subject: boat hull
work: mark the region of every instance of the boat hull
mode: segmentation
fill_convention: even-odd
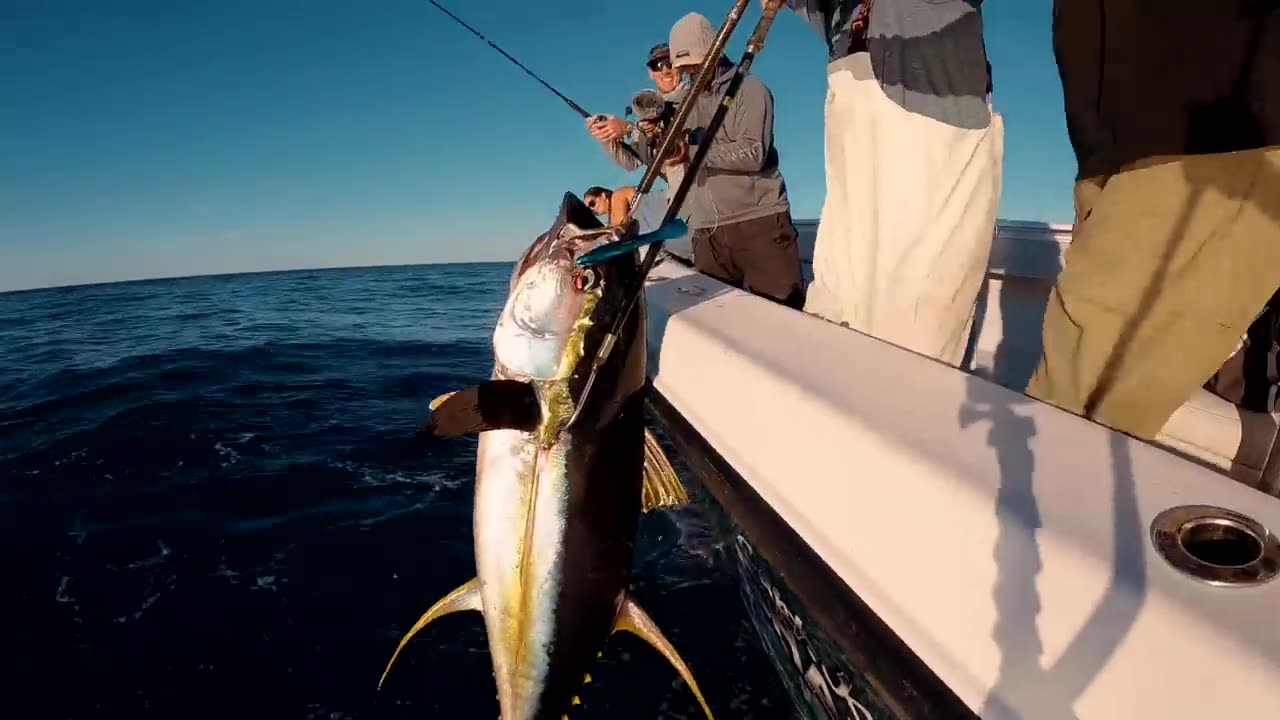
[[[721,566],[735,574],[740,595],[757,634],[789,694],[795,716],[819,720],[917,720],[933,718],[976,720],[976,716],[834,573],[756,493],[656,389],[650,388],[646,407],[661,436],[673,446],[687,473],[683,478],[709,521],[724,555]]]

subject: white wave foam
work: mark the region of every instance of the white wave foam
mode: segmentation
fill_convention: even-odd
[[[241,460],[241,456],[236,450],[226,447],[220,441],[214,444],[214,448],[219,454],[223,460],[220,464],[223,469],[227,468]]]
[[[387,469],[341,460],[328,459],[325,464],[330,467],[348,472],[352,475],[351,483],[357,486],[374,487],[404,484],[429,488],[433,491],[439,491],[461,487],[468,483],[472,477],[459,473],[415,472]]]

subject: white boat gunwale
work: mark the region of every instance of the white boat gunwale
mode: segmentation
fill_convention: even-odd
[[[1077,717],[1264,717],[1257,705],[1280,707],[1280,627],[1274,621],[1274,607],[1280,607],[1280,581],[1252,588],[1213,588],[1179,573],[1155,553],[1148,536],[1152,518],[1171,505],[1203,503],[1241,510],[1270,528],[1280,528],[1280,501],[1180,458],[1004,388],[860,334],[781,308],[671,263],[662,264],[649,285],[651,380],[661,395],[886,625],[974,712],[987,717],[995,704],[1027,719],[1069,710]],[[1096,671],[1083,669],[1079,633],[1085,626],[1098,654]],[[883,476],[873,483],[840,471],[841,463]],[[1023,493],[1023,506],[998,505],[1002,493]],[[943,548],[926,572],[915,571],[933,548]],[[1000,630],[996,622],[1022,625],[1022,637]],[[842,520],[839,507],[864,509]],[[1032,462],[1030,474],[1008,465]],[[913,542],[884,543],[895,535]],[[1008,555],[997,562],[991,548]],[[930,603],[942,591],[948,600]]]

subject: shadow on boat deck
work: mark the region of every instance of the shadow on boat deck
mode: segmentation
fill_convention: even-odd
[[[1113,479],[1113,567],[1110,586],[1088,619],[1054,666],[1042,666],[1044,650],[1036,621],[1041,605],[1036,582],[1042,566],[1037,535],[1042,523],[1035,493],[1035,457],[1030,443],[1037,433],[1034,418],[1017,411],[1037,401],[1020,394],[1003,402],[990,402],[991,393],[980,391],[982,380],[972,377],[968,381],[968,399],[957,418],[962,428],[981,422],[990,422],[988,444],[996,453],[1001,482],[995,509],[1000,524],[994,552],[998,573],[993,592],[997,615],[993,636],[1001,655],[999,675],[978,714],[991,720],[1013,720],[1025,717],[1017,708],[1037,707],[1037,719],[1064,720],[1076,718],[1073,706],[1131,628],[1146,597],[1146,571],[1143,553],[1145,535],[1137,507],[1135,483],[1126,438],[1116,433],[1110,439]],[[1013,391],[1023,393],[1031,378],[1041,349],[1043,320],[1049,295],[1040,296],[1029,313],[1024,299],[1004,291],[1000,295],[1000,317],[1004,325],[989,375]],[[978,299],[970,346],[961,367],[969,367],[987,309],[989,283],[985,283]],[[1012,338],[1034,338],[1035,353],[1015,352]]]
[[[1113,549],[1111,582],[1090,616],[1054,664],[1046,668],[1042,663],[1044,649],[1036,621],[1041,605],[1036,582],[1042,566],[1037,531],[1043,526],[1035,492],[1035,459],[1031,443],[1037,432],[1034,418],[1017,410],[1038,402],[1022,394],[994,402],[978,377],[968,378],[968,400],[957,417],[962,428],[980,422],[990,422],[988,444],[996,453],[1001,482],[995,509],[1000,524],[994,552],[998,573],[993,592],[997,615],[993,636],[1001,655],[999,675],[978,713],[989,720],[1022,720],[1026,708],[1035,707],[1037,720],[1075,720],[1074,706],[1132,628],[1147,594],[1147,574],[1144,557],[1145,534],[1139,513],[1128,438],[1118,432],[1110,436],[1113,484]],[[1015,392],[1023,392],[1031,378],[1039,353],[1018,356],[1011,352],[1010,338],[1034,336],[1037,351],[1041,346],[1041,327],[1046,307],[1049,296],[1041,298],[1031,314],[1012,307],[1013,294],[1001,293],[1002,340],[997,347],[990,376]],[[974,340],[980,334],[988,297],[985,284],[975,314]],[[972,343],[962,367],[969,367],[974,348]],[[1112,356],[1123,356],[1127,348],[1118,346]]]
[[[1042,667],[1043,647],[1036,621],[1041,605],[1036,583],[1042,564],[1036,534],[1042,524],[1034,490],[1035,460],[1030,443],[1036,432],[1034,418],[1018,413],[1018,408],[1036,401],[1022,397],[1004,404],[971,402],[962,408],[959,419],[962,428],[984,420],[991,423],[987,444],[995,451],[1002,478],[995,509],[1000,525],[994,552],[998,573],[993,593],[998,618],[992,634],[1001,654],[1000,673],[978,714],[989,720],[1022,720],[1026,716],[1014,708],[1035,707],[1037,720],[1063,720],[1076,717],[1072,708],[1134,624],[1146,596],[1145,535],[1138,510],[1134,480],[1126,437],[1115,433],[1111,438],[1113,481],[1113,552],[1111,581],[1105,593],[1077,635],[1052,667]],[[971,389],[983,381],[970,378]]]
[[[1035,459],[1030,442],[1037,434],[1034,419],[1017,411],[1037,401],[1017,395],[1002,402],[991,402],[979,379],[969,378],[968,400],[958,417],[961,427],[989,420],[988,445],[995,451],[1002,477],[996,508],[1000,529],[994,550],[999,573],[993,592],[998,615],[993,637],[1001,653],[1000,673],[979,714],[990,720],[1023,718],[1017,708],[1035,707],[1037,720],[1075,719],[1074,706],[1133,626],[1149,589],[1144,554],[1146,535],[1139,513],[1128,438],[1119,432],[1110,435],[1113,482],[1113,550],[1111,584],[1083,626],[1052,667],[1042,667],[1043,648],[1036,621],[1040,605],[1036,583],[1041,564],[1036,533],[1042,525],[1034,487]],[[1138,339],[1141,321],[1153,312],[1156,302],[1186,261],[1184,245],[1197,239],[1189,234],[1201,202],[1214,195],[1239,202],[1239,213],[1251,206],[1271,220],[1280,221],[1276,207],[1263,203],[1260,188],[1277,186],[1280,180],[1266,160],[1259,162],[1253,177],[1227,178],[1211,162],[1189,163],[1183,167],[1189,193],[1152,276],[1141,290],[1132,318],[1123,328],[1101,371],[1098,384],[1084,406],[1087,414],[1113,385]],[[1005,326],[990,375],[1015,392],[1025,391],[1035,364],[1017,366],[1012,353],[1004,352],[1009,338],[1033,334],[1039,349],[1042,336],[1039,328]],[[985,284],[975,316],[974,340],[980,332],[988,298]],[[1002,316],[1008,325],[1018,316],[1005,304],[1013,296],[1001,292]],[[1022,322],[1042,321],[1048,297],[1031,315],[1022,315]],[[962,367],[968,367],[974,352],[972,343]]]

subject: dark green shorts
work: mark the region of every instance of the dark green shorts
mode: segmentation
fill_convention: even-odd
[[[695,230],[692,234],[692,261],[696,270],[733,286],[799,310],[803,308],[805,291],[799,256],[797,233],[789,212],[785,212],[709,228]]]

